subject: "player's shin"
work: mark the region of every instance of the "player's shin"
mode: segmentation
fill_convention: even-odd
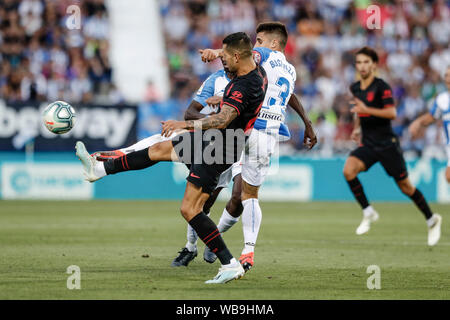
[[[429,221],[433,214],[426,200],[420,190],[416,188],[414,193],[410,196],[411,199],[416,205],[423,214],[427,220],[428,221]]]
[[[224,242],[217,227],[213,221],[205,214],[202,211],[189,221],[189,223],[196,232],[197,234],[213,253],[215,253],[219,259],[222,265],[227,265],[231,263],[234,259]]]
[[[363,210],[370,206],[366,196],[363,188],[362,185],[357,177],[352,180],[348,181],[347,179],[347,182],[355,198],[360,205]]]
[[[191,252],[196,251],[197,249],[197,244],[198,236],[196,232],[192,227],[190,224],[188,224],[187,229],[187,242],[185,247]],[[209,217],[209,211],[207,214],[204,210],[203,212]]]
[[[246,200],[242,201],[243,207],[242,220],[245,246],[241,254],[246,254],[254,251],[254,247],[256,242],[260,227],[262,218],[262,212],[257,198],[251,198]]]
[[[148,152],[148,148],[130,153],[115,159],[110,159],[103,163],[105,171],[108,175],[130,170],[137,170],[144,169],[153,165],[159,162],[151,160]]]

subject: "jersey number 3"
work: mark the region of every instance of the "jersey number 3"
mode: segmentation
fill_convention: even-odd
[[[286,106],[286,100],[289,95],[290,84],[288,80],[283,77],[281,77],[277,79],[276,84],[280,89],[279,93],[277,98],[271,97],[268,102],[268,105],[271,106],[277,104],[277,100],[280,99],[282,100],[278,103],[282,106]]]

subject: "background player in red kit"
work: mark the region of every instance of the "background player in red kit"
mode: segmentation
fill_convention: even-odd
[[[371,222],[378,220],[379,215],[369,203],[357,175],[362,171],[366,171],[374,164],[379,161],[389,176],[393,177],[403,193],[410,197],[424,215],[428,226],[428,246],[436,245],[439,240],[442,219],[440,215],[432,213],[425,198],[419,190],[413,186],[409,178],[405,162],[398,138],[392,130],[391,121],[396,118],[396,110],[390,86],[380,78],[376,78],[374,74],[378,60],[378,55],[374,50],[366,46],[356,53],[356,67],[361,79],[351,85],[350,90],[354,97],[354,107],[350,110],[357,115],[352,136],[357,141],[361,140],[361,145],[351,152],[345,164],[343,172],[353,194],[363,210],[363,220],[355,232],[359,235],[369,232]]]

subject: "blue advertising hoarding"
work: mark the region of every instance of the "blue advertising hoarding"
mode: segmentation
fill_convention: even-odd
[[[0,195],[3,199],[22,199],[26,198],[59,199],[181,199],[185,188],[185,179],[188,171],[183,164],[161,163],[145,170],[128,172],[106,177],[92,184],[83,181],[82,168],[74,152],[51,152],[35,153],[33,162],[27,161],[24,153],[14,152],[0,152],[0,178],[1,182]],[[260,199],[270,201],[353,201],[353,197],[343,177],[342,170],[346,158],[321,159],[282,157],[276,169],[269,174],[260,192]],[[450,202],[450,188],[445,179],[446,162],[432,159],[407,161],[410,177],[413,183],[418,186],[429,201]],[[377,164],[368,172],[360,174],[360,178],[369,199],[375,201],[409,201],[409,198],[402,194],[392,179],[384,171],[381,165]],[[222,198],[226,198],[230,191],[224,191]]]

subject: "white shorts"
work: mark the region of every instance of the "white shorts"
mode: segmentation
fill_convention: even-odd
[[[242,166],[240,161],[237,161],[220,175],[218,185],[217,183],[216,189],[219,188],[227,188],[229,184],[234,178],[237,175],[241,173],[241,168]]]
[[[160,134],[156,134],[143,139],[132,145],[128,147],[119,150],[123,152],[123,153],[127,154],[131,152],[142,150],[142,149],[147,148],[157,143],[163,142],[166,141],[171,140],[176,136],[182,133],[182,131],[178,132],[176,132],[171,134],[169,137],[165,137]]]
[[[258,186],[262,185],[270,167],[270,158],[275,152],[278,145],[278,136],[266,133],[265,131],[253,129],[244,149],[243,158],[241,158],[242,166],[242,179],[249,184],[253,186]]]

